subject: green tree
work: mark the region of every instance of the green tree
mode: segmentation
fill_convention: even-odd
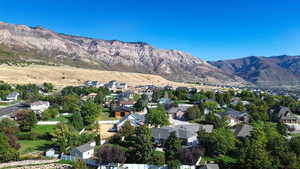
[[[179,169],[181,165],[181,164],[179,160],[171,160],[167,162],[168,168],[171,169]]]
[[[6,118],[5,118],[1,120],[0,123],[0,132],[2,132],[6,134],[16,134],[19,130],[19,129],[16,122],[13,120]]]
[[[42,119],[46,120],[50,120],[49,119],[57,117],[59,113],[59,110],[55,107],[52,106],[50,107],[46,110],[43,112],[42,113]]]
[[[14,160],[15,161],[19,159],[19,154],[17,150],[10,146],[8,138],[4,134],[0,132],[0,162],[6,162],[12,160]]]
[[[79,137],[79,136],[73,128],[66,124],[62,123],[58,124],[53,132],[52,134],[51,132],[52,138],[52,142],[53,142],[55,146],[59,147],[60,152],[62,152],[66,153],[69,147],[75,145]]]
[[[83,120],[85,125],[89,125],[95,122],[97,116],[101,111],[101,110],[100,106],[95,103],[91,101],[88,101],[84,103],[81,109],[81,114],[83,118]]]
[[[199,107],[198,106],[194,106],[192,107],[191,107],[187,109],[186,118],[189,120],[193,120],[197,119],[201,117],[202,113]]]
[[[78,112],[77,112],[73,114],[71,118],[71,123],[74,128],[79,131],[83,129],[84,126],[83,119],[80,113]]]
[[[229,152],[235,150],[237,141],[233,133],[229,129],[225,128],[216,128],[218,129],[214,129],[212,133],[204,133],[204,131],[200,130],[200,132],[198,134],[198,138],[200,143],[201,143],[205,146],[206,152],[210,155],[225,155]]]
[[[270,158],[270,154],[266,151],[267,143],[267,138],[262,128],[256,127],[252,131],[250,139],[247,139],[244,144],[245,145],[240,148],[239,159],[239,164],[240,162],[242,168],[249,169],[254,169],[252,168],[259,169],[267,169],[272,168],[272,159]]]
[[[175,132],[171,132],[168,138],[164,144],[165,159],[166,161],[177,160],[178,155],[180,150],[181,150],[182,146],[181,145],[181,140],[176,136],[176,132],[174,131]]]
[[[122,127],[119,132],[121,136],[124,136],[126,138],[134,135],[135,133],[135,129],[131,124],[129,120],[127,120]]]
[[[211,112],[215,112],[218,107],[218,104],[214,101],[207,101],[203,103],[204,108],[206,108]]]
[[[63,111],[65,112],[72,113],[79,112],[80,110],[80,100],[79,96],[73,93],[72,93],[68,95],[63,97]]]
[[[237,111],[241,111],[241,112],[245,111],[245,108],[242,102],[238,102],[235,106],[235,108]]]
[[[208,98],[206,96],[199,92],[197,93],[196,93],[191,97],[191,101],[196,102],[198,102],[203,101],[201,100]]]
[[[295,152],[297,156],[300,156],[300,136],[295,136],[297,137],[292,137],[289,144],[290,151],[294,152],[294,154]]]
[[[149,109],[149,112],[147,113],[145,119],[146,117],[146,123],[149,124],[153,125],[157,127],[158,126],[164,126],[169,124],[169,120],[168,116],[166,112],[162,106],[157,107],[159,108]]]
[[[44,89],[47,93],[50,92],[52,92],[54,88],[53,84],[51,83],[47,83],[46,81],[43,85]]]
[[[143,97],[141,98],[139,98],[135,104],[134,107],[136,111],[141,111],[145,109],[143,108],[146,108],[148,104],[148,99],[147,99]]]
[[[31,131],[35,126],[37,122],[37,118],[35,113],[32,111],[28,110],[25,110],[17,112],[16,116],[17,118],[17,120],[20,126],[20,129],[24,131]]]
[[[141,126],[136,129],[136,138],[135,151],[136,161],[140,163],[150,164],[152,159],[152,157],[154,150],[152,143],[152,140],[151,131],[148,127],[144,125],[145,126]]]
[[[98,104],[103,104],[105,101],[105,96],[102,92],[98,92],[95,98],[94,97],[94,102]]]

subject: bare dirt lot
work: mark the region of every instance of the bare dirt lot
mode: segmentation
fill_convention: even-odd
[[[125,82],[129,84],[129,86],[143,85],[147,85],[152,84],[157,86],[161,86],[170,85],[175,87],[177,86],[196,87],[200,89],[211,89],[212,87],[181,83],[173,82],[165,79],[160,76],[156,75],[136,73],[121,72],[113,71],[106,71],[87,69],[77,68],[66,66],[48,66],[40,65],[20,66],[16,66],[0,65],[0,80],[10,83],[23,84],[33,83],[36,84],[40,84],[44,82],[50,82],[57,86],[63,87],[70,85],[81,85],[84,81],[89,80],[97,80],[103,82],[107,82],[111,80],[116,80],[121,82]]]

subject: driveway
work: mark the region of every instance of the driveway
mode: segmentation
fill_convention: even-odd
[[[26,109],[26,107],[21,103],[16,103],[16,104],[3,108],[0,109],[0,119],[8,116],[17,111],[22,109]]]

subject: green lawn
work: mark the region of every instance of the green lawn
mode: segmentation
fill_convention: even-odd
[[[21,155],[22,155],[33,152],[40,151],[44,151],[50,147],[52,142],[46,138],[42,137],[44,136],[48,133],[50,133],[54,130],[55,126],[56,125],[37,125],[36,127],[32,129],[32,132],[36,133],[38,135],[36,140],[29,140],[30,138],[30,132],[20,132],[19,134],[23,139],[18,140],[18,142],[21,146],[20,150],[19,151]]]
[[[40,134],[44,134],[49,132],[50,133],[53,131],[56,126],[54,125],[37,125],[36,127],[32,129],[32,131],[37,133]]]
[[[221,156],[215,157],[207,157],[207,156],[202,158],[202,162],[201,160],[202,163],[206,161],[207,162],[216,162],[221,161],[226,164],[235,163],[237,162],[237,159],[233,158],[229,156],[219,155]]]
[[[39,151],[44,151],[48,149],[50,146],[51,148],[51,141],[49,140],[18,140],[17,142],[21,145],[21,149],[20,147],[19,151],[21,155],[34,152]]]
[[[68,122],[70,117],[71,117],[71,115],[65,116],[60,115],[60,116],[57,117],[52,119],[46,120],[47,121],[55,121]]]
[[[97,121],[112,120],[116,120],[119,118],[111,117],[110,116],[110,112],[108,108],[103,108],[101,114],[100,112],[96,119]]]

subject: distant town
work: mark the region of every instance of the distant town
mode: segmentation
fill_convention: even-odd
[[[4,82],[0,82],[0,168],[39,164],[61,165],[67,168],[97,168],[101,169],[116,168],[172,168],[188,169],[251,168],[300,168],[300,108],[299,95],[295,93],[255,88],[244,88],[229,86],[216,86],[219,88],[208,90],[199,90],[195,88],[165,86],[159,87],[154,85],[130,86],[126,83],[115,80],[104,83],[90,80],[79,86],[68,86],[58,90],[52,83],[34,84],[9,84]]]

